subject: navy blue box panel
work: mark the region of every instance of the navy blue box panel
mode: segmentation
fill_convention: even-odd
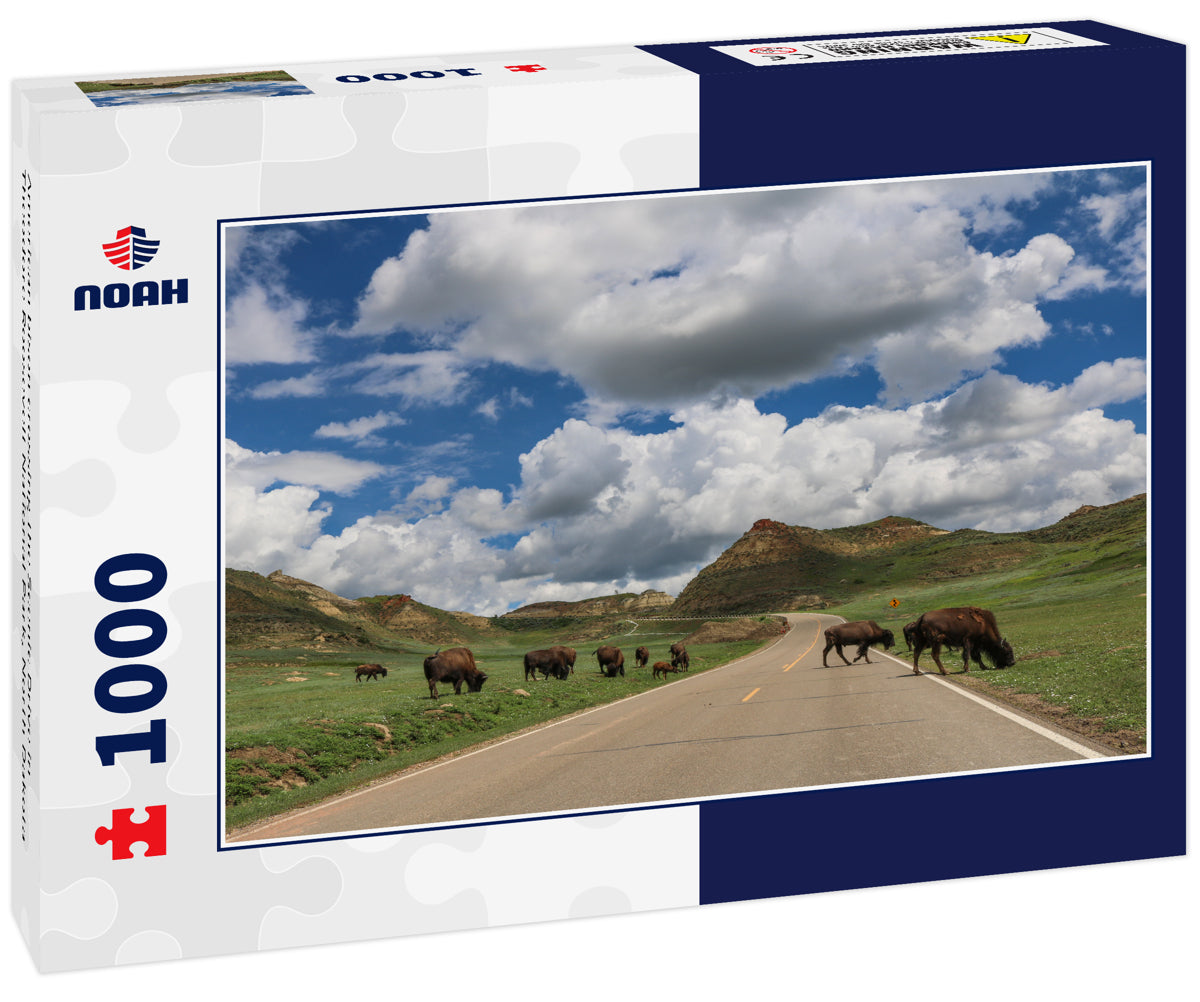
[[[711,47],[738,42],[648,46],[646,50],[701,74],[701,185],[718,188],[1021,169],[1150,159],[1166,137],[1183,136],[1184,46],[1087,22],[1066,22],[1048,25],[1111,44],[1086,48],[886,58],[814,65],[753,67]]]
[[[710,903],[1024,871],[1182,854],[1186,851],[1182,766],[1163,769],[1154,760],[1120,761],[863,787],[821,790],[701,804],[700,861],[700,899]]]
[[[1152,327],[1156,347],[1167,350],[1154,368],[1152,455],[1160,478],[1180,474],[1184,434],[1184,352],[1185,50],[1181,45],[1082,20],[1048,25],[1107,45],[1035,52],[924,56],[765,67],[744,63],[712,46],[804,40],[804,37],[645,47],[701,75],[701,184],[707,189],[1137,162],[1151,163]],[[1184,679],[1180,673],[1153,673],[1150,712],[1153,757],[705,802],[700,805],[701,900],[705,903],[1176,855],[1186,852]],[[1185,524],[1185,491],[1163,488],[1150,496],[1152,536],[1151,636],[1169,635],[1184,615],[1185,571],[1173,530]]]
[[[1111,759],[1085,764],[821,790],[707,802],[700,804],[700,893],[702,904],[1186,854],[1186,716],[1184,676],[1169,669],[1157,672],[1151,652],[1151,757],[1132,760]],[[1162,490],[1151,498],[1151,524],[1165,527],[1152,541],[1153,578],[1149,636],[1168,636],[1184,617],[1185,593],[1184,571],[1173,527],[1185,524],[1184,491]],[[1183,428],[1163,429],[1157,402],[1155,454],[1182,446]],[[1156,373],[1157,400],[1176,395],[1161,391],[1164,383],[1182,394],[1183,366],[1168,365],[1169,374]],[[1180,306],[1182,285],[1168,297]]]
[[[744,44],[818,40],[918,36],[934,33],[939,35],[982,34],[1013,31],[1012,22],[1002,25],[991,25],[928,29],[920,29],[816,35],[798,34],[775,38],[747,38],[716,41],[653,44],[638,46],[643,49],[699,74],[754,72],[754,68],[725,53],[716,51],[716,47]],[[1110,47],[1133,48],[1176,49],[1181,55],[1185,49],[1183,45],[1141,33],[1090,20],[1075,20],[1062,22],[1038,22],[1037,26],[1058,29],[1104,43]],[[770,67],[769,72],[811,71],[811,67]]]

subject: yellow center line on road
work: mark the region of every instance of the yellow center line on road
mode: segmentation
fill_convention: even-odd
[[[812,642],[806,650],[790,664],[783,669],[785,672],[789,670],[809,653],[813,650],[822,635],[818,622],[818,628]]]
[[[813,640],[805,651],[800,654],[793,662],[783,667],[783,672],[787,672],[793,667],[809,653],[813,650],[822,635],[818,622],[818,628]],[[743,703],[747,702],[757,693],[761,691],[761,687],[755,689],[742,699]]]

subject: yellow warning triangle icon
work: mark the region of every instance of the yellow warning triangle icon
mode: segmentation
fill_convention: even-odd
[[[972,36],[973,39],[978,40],[1009,43],[1016,44],[1026,44],[1031,37],[1031,33],[1022,33],[1020,34],[999,35],[977,36]]]

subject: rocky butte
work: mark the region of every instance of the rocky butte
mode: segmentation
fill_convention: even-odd
[[[974,529],[944,530],[911,518],[892,515],[866,524],[821,530],[787,524],[768,518],[759,519],[712,563],[702,569],[681,592],[671,612],[679,616],[731,614],[821,608],[845,602],[861,592],[895,584],[927,582],[998,572],[1024,563],[1045,548],[1073,540],[1094,538],[1129,547],[1145,547],[1145,494],[1106,505],[1084,505],[1051,525],[1023,532],[997,533]]]
[[[633,614],[646,615],[670,607],[675,600],[668,594],[660,591],[647,590],[639,594],[623,594],[600,597],[571,602],[545,602],[535,603],[507,612],[505,616],[539,618],[601,616],[618,614],[629,615]]]
[[[789,609],[822,609],[841,596],[831,594],[839,583],[852,583],[863,574],[857,565],[860,559],[889,549],[948,535],[948,531],[905,517],[891,516],[864,525],[825,530],[789,525],[766,517],[758,520],[714,562],[702,569],[680,594],[672,611],[678,615],[731,614]]]

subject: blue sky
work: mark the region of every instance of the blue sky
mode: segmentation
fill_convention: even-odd
[[[267,573],[279,568],[347,596],[403,592],[436,606],[491,614],[532,601],[658,588],[674,593],[760,517],[827,529],[899,513],[939,525],[1007,531],[1047,525],[1083,504],[1105,504],[1145,489],[1146,170],[1138,166],[810,188],[494,207],[427,214],[237,225],[226,228],[226,549],[228,565]]]

